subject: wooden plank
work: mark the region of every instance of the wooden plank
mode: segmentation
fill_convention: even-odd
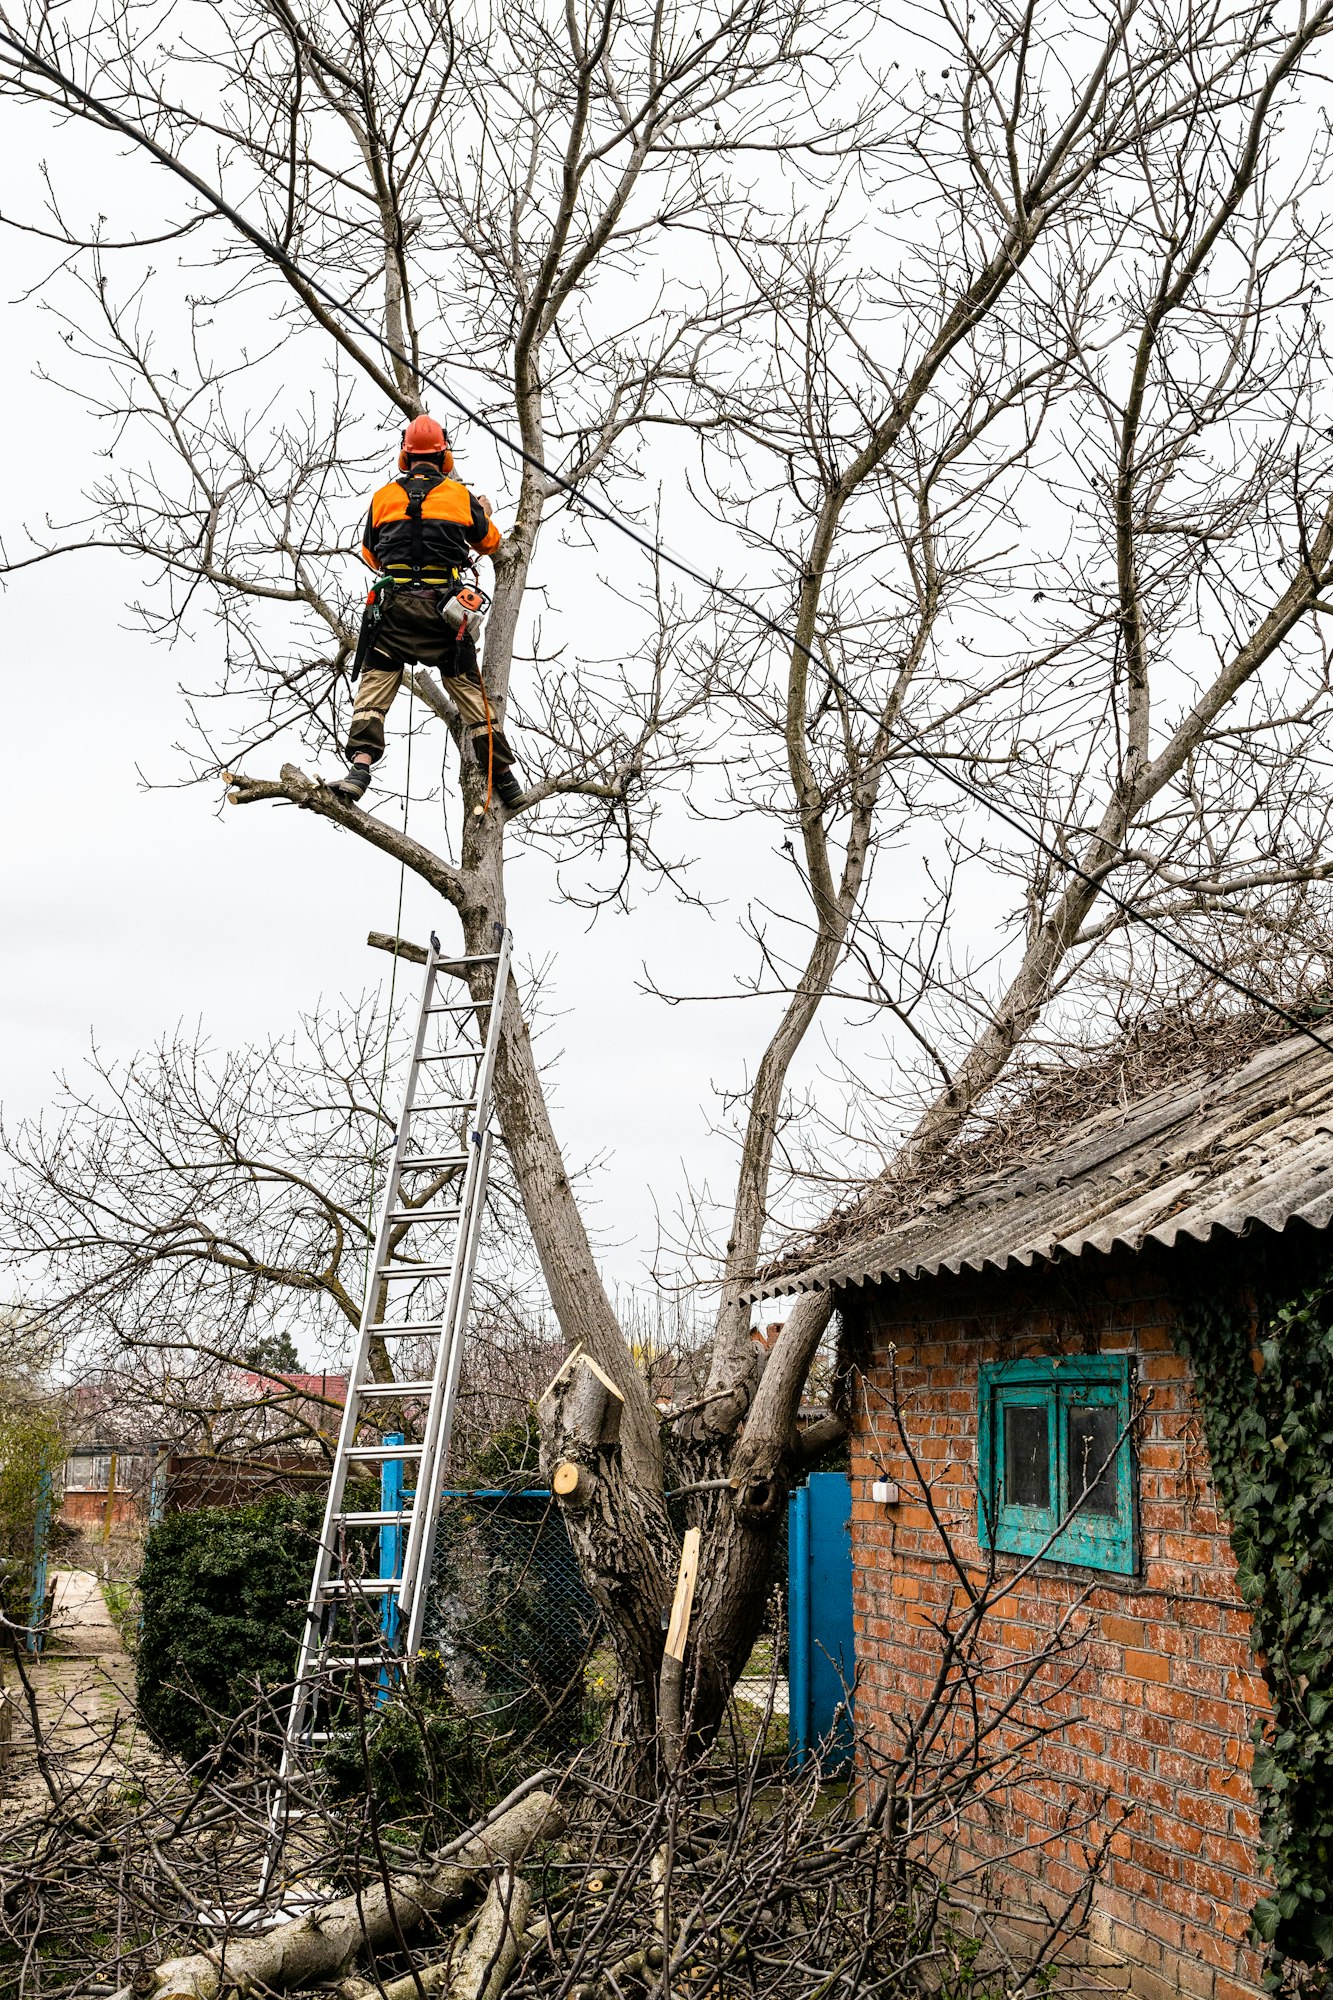
[[[683,1662],[697,1579],[700,1544],[700,1528],[694,1526],[687,1529],[683,1538],[680,1566],[664,1652],[667,1657]]]

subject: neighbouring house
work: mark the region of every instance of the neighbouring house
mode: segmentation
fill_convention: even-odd
[[[332,1452],[342,1419],[347,1383],[346,1374],[235,1370],[228,1380],[229,1420],[226,1436],[209,1450],[177,1449],[165,1461],[162,1476],[162,1512],[177,1513],[212,1506],[234,1506],[285,1492],[322,1491],[327,1483]]]
[[[323,1489],[347,1393],[344,1373],[270,1372],[231,1367],[208,1381],[209,1405],[149,1408],[137,1388],[112,1377],[77,1389],[74,1401],[74,1442],[64,1466],[57,1518],[93,1548],[113,1537],[136,1536],[159,1514],[238,1504],[274,1493]],[[151,1441],[154,1421],[164,1435]]]
[[[102,1536],[132,1531],[146,1522],[152,1512],[154,1485],[159,1473],[159,1455],[153,1448],[125,1447],[119,1442],[95,1437],[72,1448],[64,1464],[57,1516],[61,1524],[85,1537]]]
[[[1043,1674],[1032,1693],[1068,1726],[1034,1751],[1022,1784],[959,1830],[974,1882],[1016,1916],[1070,1895],[1085,1878],[1087,1800],[1104,1794],[1095,1829],[1110,1836],[1088,1932],[1095,1958],[1144,1999],[1237,2000],[1258,1990],[1264,1968],[1251,1914],[1273,1886],[1263,1842],[1285,1838],[1298,1861],[1288,1873],[1307,1901],[1283,1920],[1310,1957],[1331,1958],[1333,1769],[1330,1591],[1333,1587],[1333,1303],[1323,1310],[1313,1360],[1275,1417],[1261,1399],[1275,1397],[1305,1322],[1281,1311],[1333,1270],[1333,1053],[1299,1036],[1223,1059],[1203,1046],[1195,1073],[1125,1099],[1101,1069],[1089,1112],[1065,1085],[1045,1130],[1035,1113],[998,1143],[959,1147],[933,1175],[878,1188],[764,1289],[835,1291],[852,1450],[858,1724],[885,1745],[935,1671],[941,1619],[956,1614],[962,1577],[1005,1584],[992,1641],[998,1687],[1071,1611],[1085,1636],[1071,1693]],[[1298,1459],[1320,1425],[1283,1577],[1254,1564]],[[1276,1708],[1296,1747],[1256,1775],[1253,1744]],[[1250,1489],[1230,1479],[1233,1458],[1273,1448],[1273,1481]],[[1297,1633],[1303,1615],[1305,1648],[1266,1657],[1258,1634]]]

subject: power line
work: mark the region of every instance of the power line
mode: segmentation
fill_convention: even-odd
[[[124,135],[193,189],[218,214],[224,217],[267,259],[431,389],[460,414],[582,508],[597,516],[648,554],[687,577],[714,597],[728,602],[823,673],[844,698],[878,725],[880,719],[795,633],[732,586],[706,574],[659,539],[644,534],[594,494],[579,489],[416,362],[347,302],[340,298],[166,148],[0,25],[0,41],[18,54],[21,67],[29,68],[85,106],[95,120]],[[934,772],[1028,840],[1053,863],[1094,889],[1122,912],[1210,976],[1284,1022],[1325,1051],[1332,1046],[1289,1010],[1210,960],[1085,869],[927,749],[917,730],[906,736],[894,730],[892,739],[926,763]],[[1119,843],[1103,840],[1116,853],[1127,853]]]

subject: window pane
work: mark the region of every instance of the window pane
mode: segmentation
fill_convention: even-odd
[[[1005,1403],[1004,1408],[1004,1495],[1007,1504],[1047,1509],[1050,1505],[1050,1477],[1048,1415],[1046,1405],[1027,1406]]]
[[[104,1491],[108,1489],[110,1472],[110,1453],[76,1452],[66,1463],[64,1484],[67,1491]]]
[[[1081,1500],[1080,1516],[1094,1515],[1115,1516],[1117,1512],[1117,1485],[1115,1453],[1121,1425],[1116,1407],[1075,1405],[1068,1408],[1069,1499],[1071,1508]]]

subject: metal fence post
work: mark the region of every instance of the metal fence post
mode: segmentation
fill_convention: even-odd
[[[811,1644],[810,1566],[810,1494],[807,1486],[794,1488],[789,1497],[789,1569],[788,1594],[789,1658],[789,1742],[794,1762],[802,1765],[809,1756]]]
[[[38,1496],[34,1524],[34,1568],[26,1644],[26,1650],[33,1655],[41,1653],[45,1637],[44,1618],[48,1576],[48,1553],[52,1490],[52,1475],[50,1465],[44,1459],[39,1475]]]
[[[400,1522],[381,1524],[379,1532],[379,1574],[381,1582],[393,1579],[400,1575],[403,1553],[403,1529]],[[401,1513],[404,1507],[404,1459],[382,1461],[380,1480],[380,1512]],[[385,1592],[381,1612],[381,1627],[386,1647],[392,1651],[396,1646],[399,1612],[396,1594]],[[406,1441],[404,1433],[387,1433],[384,1438],[385,1445],[401,1445]],[[381,1700],[386,1675],[381,1671]]]

